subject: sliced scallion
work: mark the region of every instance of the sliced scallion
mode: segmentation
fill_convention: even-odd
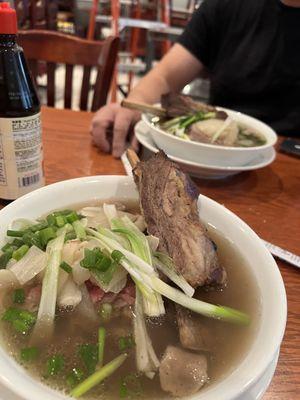
[[[22,237],[25,233],[25,231],[21,231],[20,229],[20,231],[14,230],[7,230],[7,233],[6,233],[8,237]]]
[[[55,354],[47,360],[47,371],[46,376],[52,376],[56,375],[63,370],[65,362],[64,363],[64,358],[63,356],[59,354]]]
[[[14,290],[13,295],[13,302],[17,304],[23,304],[25,301],[25,292],[23,288],[19,288],[19,289]]]
[[[56,238],[56,233],[53,227],[48,227],[39,231],[39,238],[43,246],[46,246],[50,240]]]
[[[37,347],[29,347],[21,349],[20,356],[22,361],[27,362],[33,361],[34,360],[38,357],[39,353],[39,351]]]
[[[79,397],[81,396],[97,385],[105,379],[111,375],[123,364],[127,357],[127,354],[122,354],[114,359],[90,376],[77,386],[69,394],[74,397]]]
[[[29,246],[24,244],[25,245],[23,245],[12,253],[12,258],[13,258],[18,261],[26,254],[29,249]]]
[[[105,343],[106,331],[104,327],[100,327],[98,330],[98,366],[101,367],[103,366],[104,351]]]
[[[72,268],[69,264],[64,261],[63,260],[60,264],[60,268],[62,269],[69,274],[70,273],[72,272]]]
[[[67,383],[71,388],[78,384],[83,378],[84,377],[84,373],[80,368],[74,367],[71,372],[67,375],[66,379]]]

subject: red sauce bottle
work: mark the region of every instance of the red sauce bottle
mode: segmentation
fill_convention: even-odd
[[[26,63],[22,49],[17,45],[17,22],[15,10],[11,8],[9,3],[0,3],[0,198],[11,200],[31,191],[44,185],[42,146],[40,115],[40,103]]]

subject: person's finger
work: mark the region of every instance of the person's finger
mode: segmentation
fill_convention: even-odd
[[[126,138],[130,128],[134,115],[130,110],[126,110],[121,108],[117,114],[115,119],[114,126],[113,143],[112,152],[114,157],[120,157],[125,150],[125,146]]]
[[[110,144],[107,138],[108,131],[111,129],[115,116],[116,109],[115,105],[110,105],[102,108],[97,112],[92,121],[91,128],[91,132],[93,141],[102,151],[106,152],[110,152]]]
[[[102,122],[97,122],[97,121],[93,124],[92,133],[92,139],[94,144],[104,152],[108,153],[110,151],[110,147],[106,134],[106,130],[109,125],[110,124],[105,124]]]
[[[139,146],[140,147],[139,143],[136,137],[134,135],[131,141],[131,148],[136,152],[140,151],[139,150]]]

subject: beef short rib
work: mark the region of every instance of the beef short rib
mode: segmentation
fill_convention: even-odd
[[[214,244],[209,238],[205,228],[199,220],[197,205],[198,192],[196,187],[193,183],[180,169],[176,164],[169,160],[161,150],[145,162],[139,162],[133,171],[135,180],[139,190],[141,207],[147,225],[147,229],[150,234],[157,236],[160,240],[159,249],[165,252],[173,259],[177,272],[182,274],[189,283],[194,287],[212,284],[224,284],[226,280],[225,270],[220,266]]]

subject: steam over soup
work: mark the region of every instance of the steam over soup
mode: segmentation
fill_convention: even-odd
[[[88,399],[165,398],[171,394],[179,397],[196,392],[209,385],[213,385],[231,372],[245,355],[255,334],[259,317],[258,288],[238,250],[221,234],[208,226],[209,235],[216,245],[218,260],[226,270],[227,284],[223,287],[198,287],[195,292],[183,277],[172,270],[172,260],[158,250],[159,239],[145,233],[145,222],[137,206],[131,203],[115,202],[111,204],[87,204],[52,213],[36,221],[16,220],[7,232],[7,243],[2,249],[0,278],[3,308],[1,326],[3,340],[9,352],[33,375],[46,384],[67,394]],[[228,308],[206,309],[204,304],[190,305],[191,297],[213,304],[219,304],[241,309],[243,313]],[[151,272],[152,267],[162,275],[165,267],[170,270],[168,284],[162,283],[156,272]],[[177,364],[177,371],[172,370],[169,377],[169,368]],[[164,287],[165,296],[160,295],[160,284]],[[192,366],[194,374],[192,380],[188,372]],[[155,280],[144,279],[146,273]],[[196,309],[197,313],[187,307]]]

